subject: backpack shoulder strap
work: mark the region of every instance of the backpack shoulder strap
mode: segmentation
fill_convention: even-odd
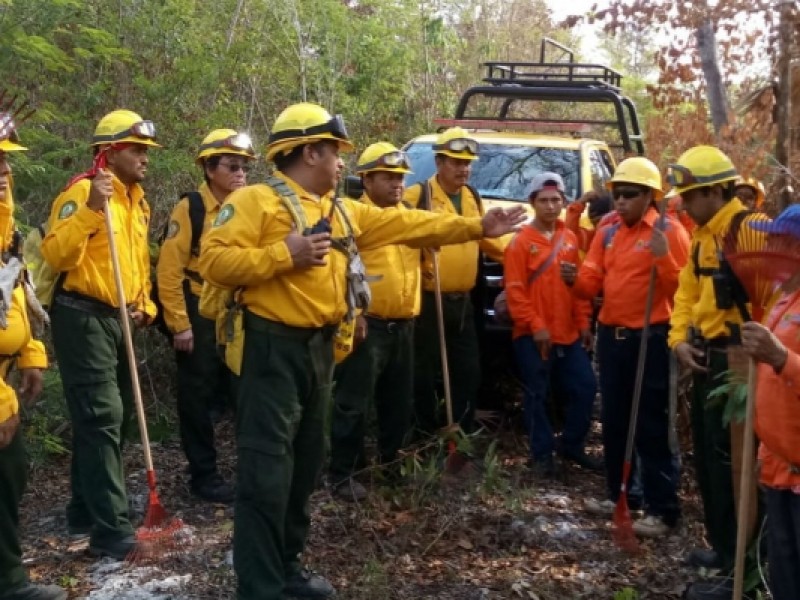
[[[308,228],[308,222],[299,200],[294,191],[281,179],[275,176],[271,175],[265,179],[265,184],[272,188],[278,194],[287,210],[288,210],[296,226],[300,234]]]
[[[620,227],[620,222],[616,222],[604,229],[603,235],[603,246],[606,250],[611,244],[615,235]]]
[[[417,208],[427,210],[431,210],[430,186],[428,180],[417,183],[420,187],[420,195],[417,204]]]
[[[206,213],[205,206],[201,194],[196,191],[192,191],[183,195],[188,199],[189,207],[189,215],[191,227],[191,255],[196,257],[199,256],[200,244],[200,239],[202,235]]]
[[[726,235],[731,236],[738,237],[739,231],[743,222],[745,218],[754,213],[750,209],[745,209],[734,214],[732,218]]]
[[[482,217],[485,213],[482,203],[482,198],[480,194],[476,188],[469,184],[466,184],[465,188],[466,187],[474,197],[478,210]]]

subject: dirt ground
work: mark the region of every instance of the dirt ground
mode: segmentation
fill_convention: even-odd
[[[603,496],[603,478],[570,465],[561,465],[556,481],[535,479],[526,465],[524,438],[515,427],[501,423],[494,433],[483,437],[483,449],[492,442],[479,477],[464,485],[441,477],[441,458],[427,452],[404,487],[385,488],[370,471],[363,475],[372,493],[368,501],[358,504],[336,500],[324,485],[312,496],[313,522],[305,562],[329,578],[343,600],[413,599],[478,600],[525,598],[534,600],[593,599],[680,599],[688,583],[698,576],[681,562],[687,550],[701,543],[700,510],[688,467],[684,470],[682,490],[684,521],[669,537],[656,541],[641,540],[641,552],[633,556],[621,552],[612,541],[609,522],[587,515],[582,508],[583,498]],[[234,599],[235,581],[232,569],[233,508],[202,503],[189,495],[183,455],[178,442],[171,440],[154,447],[154,458],[160,477],[160,497],[166,509],[190,526],[194,537],[185,552],[148,566],[93,560],[86,551],[86,542],[69,542],[63,509],[69,492],[69,457],[54,458],[32,472],[23,505],[23,545],[32,580],[58,583],[70,589],[70,597],[98,600]],[[147,498],[139,446],[131,444],[125,450],[131,504],[139,523]],[[218,425],[221,470],[233,478],[234,464],[233,427],[229,419]],[[598,424],[594,424],[590,452],[599,453]]]

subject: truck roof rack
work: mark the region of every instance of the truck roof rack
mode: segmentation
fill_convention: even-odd
[[[620,73],[604,65],[589,63],[577,63],[572,50],[548,38],[544,38],[541,43],[539,62],[491,61],[484,63],[486,70],[485,85],[474,86],[464,92],[456,109],[455,118],[482,121],[495,121],[501,129],[503,121],[524,121],[554,124],[560,123],[581,124],[610,128],[619,132],[619,143],[608,141],[609,146],[619,148],[626,154],[644,154],[643,138],[635,107],[632,101],[622,94],[620,86],[622,78]],[[569,102],[581,104],[609,104],[613,106],[613,118],[577,118],[561,119],[548,116],[520,118],[509,114],[513,106],[526,102],[541,102],[550,103]],[[474,106],[480,99],[491,100],[482,104],[498,107],[488,114],[485,107],[476,111]],[[556,61],[547,61],[547,50],[553,48],[561,52],[562,56]],[[566,54],[567,62],[561,60]]]

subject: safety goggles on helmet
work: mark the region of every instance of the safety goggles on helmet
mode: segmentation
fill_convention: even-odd
[[[738,172],[734,169],[707,176],[701,176],[693,174],[689,169],[677,164],[668,165],[667,180],[671,186],[679,188],[685,188],[689,186],[701,186],[708,185],[735,178]]]
[[[328,121],[324,123],[302,129],[289,129],[271,133],[269,137],[269,144],[285,139],[296,138],[311,137],[322,134],[329,134],[334,138],[344,140],[349,140],[343,117],[338,113]]]
[[[101,135],[95,136],[94,143],[109,143],[131,137],[139,138],[149,140],[156,140],[156,128],[152,121],[146,120],[135,123],[125,130],[109,135]]]
[[[434,152],[449,151],[457,153],[466,152],[477,157],[479,145],[477,141],[469,138],[455,138],[439,144],[434,144],[433,147]]]
[[[407,154],[402,151],[394,151],[382,155],[374,160],[358,166],[357,171],[367,171],[382,167],[411,169]]]
[[[200,152],[214,148],[228,148],[235,151],[241,152],[245,152],[250,154],[254,154],[253,144],[250,136],[244,133],[238,133],[223,139],[217,140],[201,145],[199,149]]]

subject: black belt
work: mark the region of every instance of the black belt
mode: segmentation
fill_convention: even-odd
[[[726,348],[731,345],[734,345],[734,340],[729,336],[718,336],[711,339],[701,338],[704,345],[710,348]]]
[[[411,325],[413,323],[413,319],[385,319],[368,315],[365,315],[365,319],[368,323],[369,327],[379,329],[391,334],[396,332],[399,330]]]
[[[641,336],[643,328],[630,328],[628,327],[600,324],[600,326],[613,332],[614,338],[616,340],[624,340]],[[669,328],[669,323],[658,323],[649,325],[649,330],[650,334],[666,334]]]
[[[244,323],[245,329],[249,329],[257,332],[298,339],[307,341],[319,334],[326,338],[332,338],[338,326],[336,325],[326,325],[319,327],[300,327],[290,326],[280,322],[270,320],[260,316],[244,308]]]
[[[54,301],[57,304],[81,311],[102,318],[119,318],[120,313],[118,308],[86,295],[71,291],[62,291],[56,294]]]
[[[442,292],[441,295],[443,300],[456,302],[457,301],[462,301],[469,297],[470,292]],[[436,293],[433,291],[427,291],[426,289],[426,294],[434,295]]]

